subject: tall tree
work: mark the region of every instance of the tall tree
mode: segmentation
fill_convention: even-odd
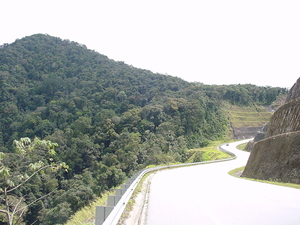
[[[54,163],[52,158],[56,155],[55,148],[57,144],[50,141],[42,140],[35,138],[33,141],[29,138],[23,138],[14,141],[15,153],[6,153],[0,152],[0,214],[4,214],[4,216],[8,225],[12,225],[20,223],[28,207],[51,194],[56,187],[49,188],[48,193],[44,193],[28,203],[27,195],[24,194],[21,189],[37,175],[43,171],[50,173],[54,170],[57,170],[61,168],[68,169],[68,166],[64,163]]]

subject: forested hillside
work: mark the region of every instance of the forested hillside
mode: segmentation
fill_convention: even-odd
[[[122,62],[116,62],[103,55],[88,49],[83,45],[47,35],[39,34],[17,40],[13,43],[0,46],[0,152],[9,154],[14,152],[13,141],[25,137],[32,139],[35,137],[57,143],[55,161],[65,162],[69,167],[68,172],[56,174],[37,174],[35,179],[19,190],[12,192],[12,196],[24,195],[29,189],[31,201],[50,191],[47,183],[58,189],[46,198],[31,205],[22,217],[24,224],[57,224],[65,222],[68,217],[106,190],[119,184],[128,176],[150,164],[158,164],[176,162],[183,162],[188,159],[187,149],[206,146],[209,141],[226,135],[230,127],[226,113],[221,109],[224,101],[231,104],[241,106],[271,104],[280,94],[284,94],[288,91],[282,88],[260,87],[253,85],[230,85],[226,86],[204,85],[200,83],[189,83],[179,78],[153,73],[151,71],[135,68]],[[1,224],[8,224],[0,212]],[[26,198],[23,204],[30,204]],[[4,180],[0,178],[1,186]]]

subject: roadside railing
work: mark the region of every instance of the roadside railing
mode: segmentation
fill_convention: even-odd
[[[105,206],[96,206],[96,216],[95,225],[116,225],[125,209],[125,208],[133,193],[135,189],[145,174],[155,171],[172,168],[178,167],[189,166],[219,162],[231,160],[235,159],[236,155],[231,152],[224,149],[221,144],[217,149],[228,154],[231,156],[230,158],[210,161],[179,164],[160,166],[152,168],[145,169],[138,172],[132,177],[127,180],[126,183],[121,185],[122,188],[116,189],[116,194],[113,196],[108,196],[107,205]]]

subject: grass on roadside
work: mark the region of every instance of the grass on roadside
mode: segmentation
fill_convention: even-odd
[[[293,188],[300,189],[300,185],[299,184],[287,183],[280,182],[274,181],[262,180],[250,178],[245,177],[241,177],[239,176],[242,172],[244,170],[245,166],[244,166],[232,170],[228,172],[229,175],[240,178],[249,180],[254,181],[265,183],[276,185],[288,187]]]
[[[248,143],[249,142],[245,143],[244,143],[237,146],[237,149],[242,150],[244,150]]]
[[[112,191],[106,191],[102,196],[102,197],[97,198],[95,201],[88,206],[83,207],[83,208],[74,214],[64,225],[94,225],[95,223],[94,218],[95,220],[95,214],[96,206],[105,206],[109,195],[113,195],[115,194],[115,190],[110,190]]]
[[[219,146],[225,142],[227,141],[225,140],[217,140],[219,141],[214,141],[210,142],[208,146],[201,148],[199,148],[188,150],[191,156],[189,158],[186,162],[187,163],[197,162],[206,161],[216,160],[230,158],[231,156],[225,153],[218,150],[217,151],[218,146]]]

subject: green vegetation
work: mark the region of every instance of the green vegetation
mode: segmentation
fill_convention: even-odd
[[[88,205],[83,207],[83,208],[78,211],[73,215],[71,217],[65,224],[66,225],[80,225],[84,224],[85,225],[93,225],[96,223],[94,222],[95,216],[95,210],[96,206],[102,206],[106,205],[108,197],[108,196],[116,194],[115,193],[114,189],[110,191],[106,191],[102,194],[103,195],[95,200],[95,201]]]
[[[193,150],[188,150],[187,152],[190,156],[186,162],[188,163],[205,161],[209,161],[223,159],[230,158],[230,155],[227,154],[218,150],[217,151],[218,146],[227,141],[223,140],[222,138],[221,140],[215,141],[210,142],[207,147],[192,149]]]
[[[29,193],[23,202],[29,208],[22,216],[23,224],[41,224],[45,225],[62,224],[79,210],[93,202],[107,191],[121,184],[125,179],[146,166],[186,162],[192,157],[203,160],[215,152],[198,153],[187,150],[205,147],[211,142],[228,135],[230,128],[226,107],[259,107],[265,104],[269,105],[288,90],[282,88],[260,87],[253,85],[204,85],[200,83],[189,83],[179,78],[153,73],[147,70],[138,69],[121,62],[114,61],[77,43],[47,35],[37,34],[16,41],[0,48],[0,150],[1,154],[14,153],[13,142],[25,137],[32,139],[36,138],[58,144],[53,160],[64,162],[69,166],[69,171],[53,176],[45,176],[43,182],[33,182],[22,192]],[[37,199],[48,191],[55,183],[57,188],[46,198],[29,205],[33,199]],[[2,201],[0,207],[4,207]]]
[[[240,177],[245,167],[246,166],[244,166],[232,170],[228,172],[229,175],[244,179],[260,182],[267,183],[275,185],[283,186],[288,187],[300,189],[300,185],[299,184],[289,183],[285,183],[277,181],[261,180],[250,178],[244,177]]]
[[[237,149],[242,150],[244,150],[248,143],[249,142],[245,143],[244,143],[237,146]]]
[[[40,140],[36,137],[33,141],[28,138],[22,138],[18,141],[14,140],[15,152],[13,153],[0,153],[0,191],[1,195],[0,202],[1,207],[0,212],[4,214],[0,214],[1,222],[11,225],[21,223],[23,219],[23,216],[30,206],[45,198],[55,190],[58,184],[54,178],[55,173],[58,169],[62,168],[67,171],[68,167],[65,163],[56,163],[52,160],[56,153],[54,149],[58,145],[50,141]],[[39,185],[42,191],[40,190],[39,196],[35,196],[27,197],[29,190],[35,188],[38,184],[45,182],[44,185]],[[27,199],[27,203],[25,203],[25,199]]]

